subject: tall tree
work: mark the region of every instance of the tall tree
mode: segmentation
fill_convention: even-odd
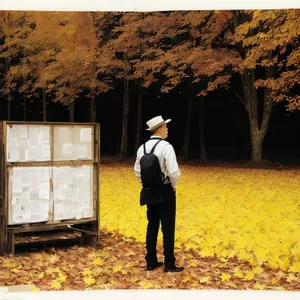
[[[94,122],[96,118],[96,97],[103,91],[108,90],[107,86],[97,79],[97,67],[98,43],[94,21],[94,15],[86,12],[74,13],[65,13],[62,19],[57,18],[57,23],[60,27],[59,40],[60,52],[56,55],[55,59],[48,64],[41,75],[37,84],[47,88],[47,92],[52,94],[53,101],[57,101],[70,106],[70,111],[74,111],[71,105],[80,95],[84,95],[90,99],[90,121]]]
[[[134,13],[124,14],[119,21],[120,25],[115,31],[116,35],[112,41],[106,45],[101,56],[103,62],[101,64],[103,71],[107,73],[112,72],[114,76],[125,77],[140,83],[145,90],[152,84],[156,82],[160,84],[162,93],[168,93],[181,84],[187,79],[191,77],[188,73],[188,66],[184,62],[183,58],[185,54],[184,51],[194,43],[188,39],[193,35],[189,22],[195,15],[187,15],[180,12],[168,13],[154,12],[156,13]],[[141,125],[142,104],[139,101],[137,135],[137,142],[138,144],[139,129]],[[207,12],[201,12],[197,15],[200,19],[208,16]],[[121,141],[125,140],[123,136]],[[126,134],[124,130],[122,134]]]
[[[48,26],[54,25],[50,21],[57,21],[56,17],[63,17],[56,14],[37,12],[17,12],[2,12],[1,24],[5,37],[5,42],[0,48],[0,55],[6,58],[10,63],[9,69],[5,76],[4,94],[10,95],[14,92],[18,92],[25,95],[29,98],[34,97],[38,97],[42,99],[43,113],[43,120],[46,120],[46,96],[44,88],[37,86],[37,81],[44,69],[50,61],[54,59],[55,55],[59,51],[58,36],[54,35]]]
[[[14,60],[14,64],[10,69],[6,77],[6,90],[13,88],[22,93],[26,92],[26,97],[41,95],[43,106],[43,120],[46,121],[46,97],[51,95],[52,101],[58,101],[66,105],[70,105],[74,100],[78,98],[80,93],[92,99],[91,119],[95,120],[95,96],[106,86],[97,80],[96,62],[97,52],[97,40],[93,17],[91,13],[45,12],[36,12],[24,13],[12,12],[7,14],[4,24],[6,36],[5,44],[2,48],[1,54]]]
[[[139,76],[135,76],[134,69],[134,63],[143,55],[143,46],[145,46],[144,40],[139,35],[138,21],[144,17],[142,13],[117,14],[115,13],[110,15],[111,16],[109,24],[106,20],[104,28],[107,28],[107,24],[114,28],[114,34],[109,36],[110,40],[102,44],[101,47],[98,61],[101,76],[110,78],[113,80],[120,79],[124,82],[123,95],[123,111],[122,130],[120,150],[120,157],[123,158],[128,154],[128,140],[129,110],[130,96],[129,89],[130,83],[137,84],[140,92],[138,108],[138,123],[136,137],[136,145],[139,139],[141,133],[139,129],[141,125],[140,123],[142,119],[142,96],[141,91],[143,80]],[[107,35],[106,30],[103,30],[101,39],[103,40],[103,35]],[[105,22],[106,15],[104,15],[103,19]]]
[[[232,87],[247,112],[250,126],[251,154],[251,163],[260,165],[264,163],[262,153],[262,146],[267,131],[271,113],[273,101],[280,101],[286,99],[290,108],[299,106],[299,95],[286,94],[292,91],[299,78],[299,64],[295,63],[299,54],[299,11],[293,10],[277,10],[275,11],[241,11],[215,12],[210,25],[212,32],[217,28],[221,28],[212,40],[211,46],[206,52],[201,51],[202,59],[190,56],[192,68],[199,77],[209,79],[208,83],[200,95],[205,95],[209,92],[220,87]],[[287,79],[287,85],[285,89],[279,89],[274,85]],[[241,84],[237,87],[233,82],[233,78],[239,78]],[[257,90],[258,86],[262,88],[263,96],[259,97]],[[206,64],[202,58],[207,58]]]

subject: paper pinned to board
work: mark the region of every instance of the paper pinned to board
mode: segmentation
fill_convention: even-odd
[[[17,129],[18,133],[18,137],[22,139],[28,139],[28,126],[24,125],[18,125]]]
[[[38,200],[31,200],[30,206],[31,214],[34,215],[40,216],[41,212],[41,208],[40,201]]]
[[[92,128],[81,128],[80,131],[80,141],[83,142],[91,142],[92,140]]]
[[[42,199],[49,199],[50,195],[50,186],[49,182],[40,182],[39,187],[39,198]]]
[[[41,156],[42,160],[50,160],[51,154],[50,149],[50,145],[48,144],[42,144],[41,147]]]
[[[65,155],[72,155],[73,151],[73,145],[69,143],[65,143],[62,148],[64,156]]]
[[[54,167],[53,174],[53,180],[54,212],[54,216],[55,220],[71,219],[72,218],[79,219],[93,216],[93,201],[92,197],[93,193],[93,166],[85,166],[87,165],[79,167],[71,167],[67,166],[63,167]],[[67,177],[69,181],[66,181]]]
[[[7,136],[7,143],[8,147],[7,154],[7,158],[8,162],[28,161],[48,161],[51,159],[50,146],[50,126],[24,125],[12,125],[11,127],[7,124],[7,132],[9,133]]]
[[[89,148],[88,145],[74,145],[74,150],[76,157],[82,159],[86,158],[86,159],[90,158],[89,152],[90,152],[88,148]]]
[[[20,159],[20,151],[16,150],[14,150],[14,149],[10,151],[10,160],[13,161],[19,161]]]
[[[45,178],[50,178],[50,171],[51,167],[13,167],[9,173],[9,180],[10,184],[9,193],[9,224],[17,224],[37,222],[41,222],[49,220],[49,213],[50,203],[52,202],[52,198],[50,194],[50,181]]]
[[[22,179],[17,177],[18,178],[13,178],[12,180],[12,184],[13,192],[16,194],[22,193],[23,189],[22,184]]]
[[[39,132],[40,130],[40,134],[42,138],[41,139],[42,143],[46,144],[50,144],[50,127],[48,126],[41,126]]]
[[[33,126],[29,126],[29,143],[31,146],[36,145],[36,146],[39,145],[39,127]]]

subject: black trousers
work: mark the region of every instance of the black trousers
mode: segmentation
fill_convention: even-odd
[[[155,265],[157,262],[157,254],[156,250],[158,231],[161,222],[161,226],[163,235],[163,242],[165,261],[165,266],[173,266],[175,263],[174,249],[175,229],[176,207],[176,194],[171,185],[169,184],[163,188],[162,194],[164,199],[164,202],[152,204],[147,204],[147,214],[148,222],[146,238],[146,245],[147,253],[145,258],[148,265]]]

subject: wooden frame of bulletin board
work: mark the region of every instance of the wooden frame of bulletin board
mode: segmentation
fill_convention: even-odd
[[[80,243],[99,244],[99,200],[100,142],[100,123],[62,123],[40,122],[25,122],[3,121],[0,125],[0,253],[15,253],[15,246],[26,244],[46,243],[55,240],[78,239]]]

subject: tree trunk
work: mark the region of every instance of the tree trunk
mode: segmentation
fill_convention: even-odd
[[[198,118],[198,123],[200,142],[200,151],[201,159],[202,161],[206,161],[208,160],[207,156],[206,145],[205,133],[204,122],[204,98],[205,97],[201,96],[198,102],[199,109]]]
[[[184,160],[188,160],[189,156],[189,151],[191,127],[192,113],[193,99],[191,95],[189,95],[187,107],[187,119],[184,136],[184,141],[183,150]]]
[[[7,106],[8,104],[7,109],[7,120],[10,121],[11,119],[11,97],[9,94],[7,101]]]
[[[43,122],[46,122],[47,120],[46,103],[46,99],[45,90],[46,89],[42,88],[42,116]]]
[[[74,122],[75,106],[74,100],[69,106],[69,116],[70,122]]]
[[[129,103],[129,81],[128,79],[124,79],[124,91],[123,110],[123,115],[122,134],[120,152],[120,158],[122,158],[126,157],[128,149],[128,131]]]
[[[243,86],[243,90],[244,96],[240,95],[236,90],[234,90],[237,96],[240,100],[244,106],[247,112],[249,120],[250,126],[251,155],[251,159],[250,163],[256,165],[260,165],[264,164],[263,155],[262,156],[263,143],[268,127],[271,113],[272,109],[272,101],[269,96],[269,90],[265,88],[264,93],[264,107],[261,120],[261,125],[259,124],[258,111],[258,104],[257,91],[254,86],[255,78],[255,70],[251,69],[245,69],[241,77],[242,82]],[[241,24],[250,20],[248,15],[238,11],[233,11],[234,28],[236,28]],[[274,67],[266,67],[266,78],[272,77],[274,73]],[[269,58],[273,57],[271,50],[268,54]]]
[[[7,120],[10,121],[11,119],[11,97],[12,99],[11,94],[10,92],[7,97]],[[7,69],[8,71],[10,68],[10,63],[9,59],[6,59]]]
[[[251,163],[256,165],[260,165],[264,164],[262,153],[262,147],[263,141],[260,133],[256,128],[251,125],[250,128],[251,147]]]
[[[95,122],[96,118],[96,99],[95,95],[92,95],[91,99],[90,100],[90,122],[93,123]]]
[[[23,96],[23,120],[26,121],[27,115],[27,101],[25,93]]]
[[[255,75],[254,70],[245,70],[243,75],[243,79],[245,103],[245,107],[248,114],[250,125],[251,155],[251,163],[255,165],[263,165],[264,163],[262,150],[263,148],[263,143],[268,127],[271,113],[272,109],[272,100],[269,96],[270,91],[265,87],[264,94],[264,107],[261,124],[259,124],[258,111],[258,103],[257,92],[254,86],[255,79]],[[273,76],[274,70],[273,66],[266,68],[266,77],[269,78]]]
[[[141,84],[140,83],[139,91],[138,102],[137,119],[137,126],[136,135],[135,152],[136,152],[141,144],[142,136],[142,121],[143,103],[143,88]]]

